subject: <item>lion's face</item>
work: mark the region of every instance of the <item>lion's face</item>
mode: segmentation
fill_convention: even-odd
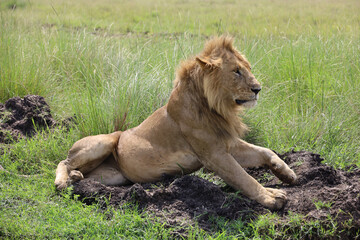
[[[259,95],[261,88],[260,84],[251,72],[251,68],[249,62],[238,52],[230,53],[229,52],[222,57],[222,63],[220,67],[216,69],[218,77],[221,78],[222,86],[223,90],[232,98],[228,100],[230,105],[231,103],[235,107],[239,106],[248,107],[252,107],[256,105]]]
[[[210,106],[211,107],[224,116],[229,114],[244,107],[249,108],[255,106],[259,96],[258,94],[261,89],[260,83],[259,83],[251,72],[251,68],[249,63],[232,45],[232,39],[222,39],[211,41],[205,48],[204,52],[196,58],[197,61],[203,70],[204,76],[203,84],[204,92]]]

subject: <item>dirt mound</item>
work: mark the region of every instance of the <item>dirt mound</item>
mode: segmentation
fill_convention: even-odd
[[[357,223],[360,227],[360,170],[354,166],[355,170],[348,172],[334,169],[334,168],[321,163],[322,159],[319,155],[306,152],[293,152],[282,155],[283,159],[288,163],[290,167],[294,169],[299,176],[299,180],[297,186],[284,186],[289,196],[290,200],[282,211],[284,213],[291,211],[306,215],[310,218],[315,218],[317,219],[326,218],[328,214],[334,217],[336,216],[339,222],[343,222],[352,218],[357,221]],[[266,185],[276,184],[276,180],[271,180]]]
[[[35,131],[34,125],[40,128],[53,127],[56,123],[50,112],[50,108],[43,97],[35,95],[28,95],[23,98],[17,97],[9,99],[4,104],[0,103],[0,143],[10,143],[19,139],[26,136],[30,137],[34,135]]]
[[[85,179],[74,184],[74,194],[79,195],[87,203],[91,203],[100,199],[100,203],[105,198],[111,197],[108,203],[112,205],[120,205],[128,203],[137,205],[138,209],[148,211],[159,217],[166,215],[167,223],[171,225],[180,225],[181,223],[196,220],[206,229],[212,216],[221,216],[231,220],[240,218],[245,219],[251,217],[254,210],[262,211],[261,206],[248,199],[243,199],[235,194],[230,194],[222,191],[220,187],[204,179],[195,176],[187,175],[180,178],[173,178],[153,184],[135,184],[130,186],[114,187],[107,186],[89,179]]]
[[[185,222],[197,221],[203,229],[212,229],[212,216],[219,216],[229,220],[241,219],[246,220],[253,219],[258,215],[269,211],[256,202],[236,192],[228,186],[222,187],[194,175],[188,175],[178,178],[168,178],[163,181],[153,184],[135,184],[130,186],[112,187],[101,184],[88,179],[85,179],[74,184],[74,194],[80,195],[84,202],[90,203],[97,201],[114,205],[121,205],[125,203],[136,204],[140,210],[147,211],[157,216],[165,218],[167,224],[173,225]],[[297,185],[291,186],[283,184],[266,169],[249,169],[248,172],[266,186],[271,187],[278,187],[287,190],[289,200],[283,209],[277,212],[285,221],[290,212],[302,214],[309,219],[314,219],[326,222],[329,215],[338,223],[339,231],[346,228],[347,232],[351,231],[355,234],[360,224],[360,169],[349,172],[338,170],[321,163],[322,159],[319,155],[308,152],[290,152],[279,156],[297,173],[299,180]],[[345,223],[352,218],[351,229]],[[100,200],[110,198],[110,200],[104,201]]]

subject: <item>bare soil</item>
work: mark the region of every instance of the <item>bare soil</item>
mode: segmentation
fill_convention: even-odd
[[[35,126],[40,128],[49,127],[55,125],[55,121],[52,117],[49,105],[45,101],[43,97],[35,95],[28,95],[23,98],[17,97],[12,98],[6,101],[5,104],[0,103],[0,143],[10,143],[19,139],[27,136],[32,137],[35,133]]]
[[[80,195],[84,202],[91,203],[95,201],[116,206],[127,204],[135,204],[140,211],[144,211],[164,219],[167,225],[174,226],[196,221],[203,229],[211,231],[215,227],[214,217],[221,217],[230,221],[238,219],[245,221],[257,218],[258,215],[271,212],[259,204],[236,192],[229,186],[222,187],[194,175],[188,175],[176,178],[167,178],[160,182],[149,184],[135,184],[127,186],[112,187],[87,179],[74,183],[74,194]],[[248,172],[265,186],[285,189],[288,195],[288,201],[284,208],[277,212],[281,219],[278,225],[286,226],[290,213],[296,213],[304,215],[306,220],[317,220],[326,227],[332,221],[336,223],[338,228],[337,232],[342,235],[342,239],[352,239],[359,234],[360,220],[360,170],[344,171],[335,169],[322,163],[320,155],[304,151],[299,152],[290,152],[279,155],[297,174],[299,178],[297,185],[283,184],[266,169],[248,169]]]
[[[51,114],[50,108],[43,97],[36,95],[28,95],[23,98],[17,97],[8,99],[4,104],[0,103],[0,143],[11,143],[20,139],[20,138],[31,137],[35,135],[37,129],[51,128],[58,125],[68,126],[70,122],[75,120],[71,117],[60,122],[55,121]]]

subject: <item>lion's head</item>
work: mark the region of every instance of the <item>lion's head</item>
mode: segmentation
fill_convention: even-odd
[[[233,46],[233,40],[229,37],[221,37],[219,38],[214,38],[207,43],[203,52],[195,58],[204,73],[203,84],[204,94],[208,100],[209,106],[225,117],[229,114],[234,114],[231,112],[236,111],[242,107],[252,107],[256,105],[261,87],[259,83],[251,72],[250,64],[245,57],[238,52]]]
[[[223,36],[222,37],[214,38],[207,42],[203,51],[197,56],[182,63],[177,72],[177,76],[175,80],[175,90],[182,84],[181,90],[178,89],[178,94],[186,95],[192,99],[192,108],[195,109],[192,114],[197,114],[196,119],[212,128],[218,136],[231,137],[242,135],[246,129],[238,115],[241,110],[245,107],[252,107],[256,105],[261,87],[259,83],[251,72],[251,68],[249,63],[244,56],[239,53],[233,46],[233,40],[231,37]]]

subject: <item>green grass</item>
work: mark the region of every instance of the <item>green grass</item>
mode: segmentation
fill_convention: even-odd
[[[37,179],[18,179],[8,176],[3,178],[7,180],[7,184],[1,187],[11,188],[13,191],[7,191],[7,194],[0,193],[2,200],[0,204],[2,212],[2,221],[0,231],[1,238],[18,239],[42,239],[46,238],[57,239],[115,239],[123,238],[130,239],[150,239],[169,238],[175,229],[163,229],[163,223],[151,216],[140,214],[135,210],[125,207],[118,209],[109,208],[104,210],[97,205],[87,206],[80,202],[72,199],[69,194],[64,193],[62,196],[54,194],[51,178]],[[196,231],[192,234],[203,234],[200,229]]]
[[[358,90],[360,86],[360,28],[360,1],[306,0],[296,1],[274,0],[244,1],[240,0],[200,1],[175,0],[169,1],[118,1],[114,0],[86,1],[5,0],[0,2],[0,103],[11,97],[38,94],[44,96],[51,107],[53,115],[58,119],[75,115],[79,121],[69,132],[62,129],[41,133],[35,138],[1,147],[0,164],[10,172],[42,175],[27,179],[0,172],[0,237],[11,238],[126,238],[171,238],[178,229],[164,228],[160,220],[128,208],[103,210],[98,206],[85,206],[80,202],[55,193],[53,183],[55,167],[60,160],[64,159],[73,142],[84,136],[133,127],[139,124],[156,109],[165,104],[170,94],[176,68],[181,60],[198,53],[209,36],[229,33],[235,37],[236,47],[244,53],[253,65],[253,72],[263,86],[258,106],[247,112],[244,118],[252,130],[245,140],[280,152],[304,149],[320,153],[328,164],[342,168],[352,164],[360,165],[360,94]],[[305,224],[299,215],[285,225],[291,230],[279,227],[272,218],[265,216],[250,224],[238,221],[232,223],[218,218],[211,234],[189,224],[182,228],[189,238],[223,239],[236,237],[241,238],[279,238],[290,235],[295,239],[307,236],[330,236],[334,233],[321,228],[317,222]]]

